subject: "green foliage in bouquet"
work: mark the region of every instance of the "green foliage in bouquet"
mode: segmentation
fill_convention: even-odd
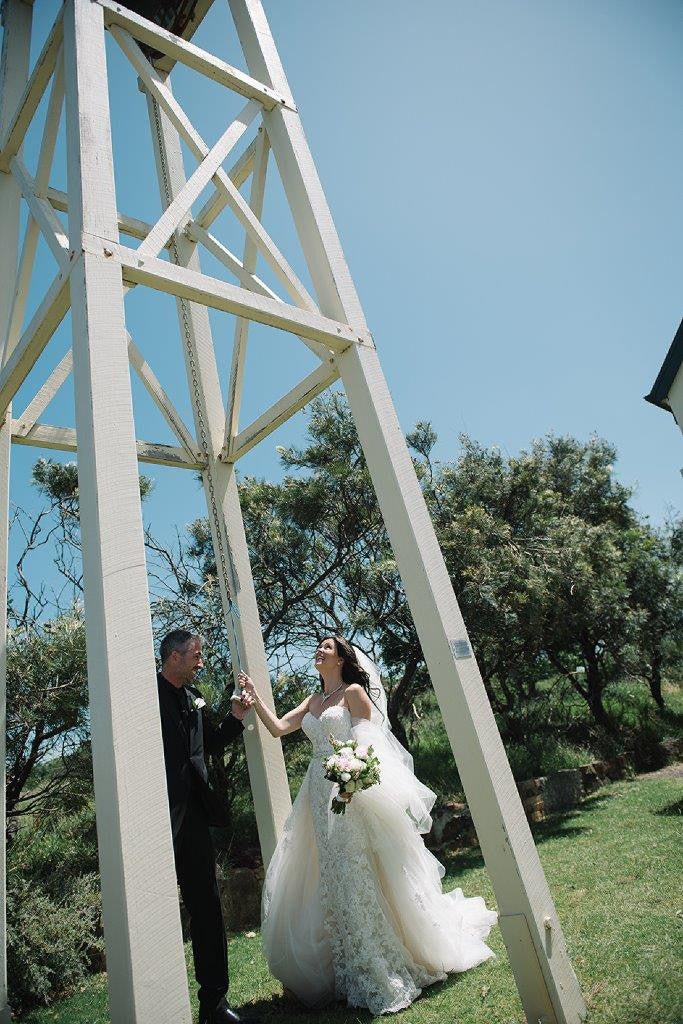
[[[380,779],[380,763],[371,745],[367,747],[358,744],[356,740],[339,740],[330,735],[329,740],[334,752],[325,762],[325,777],[338,785],[338,793],[332,798],[331,809],[333,813],[343,815],[346,811],[346,806],[352,795],[378,783]]]

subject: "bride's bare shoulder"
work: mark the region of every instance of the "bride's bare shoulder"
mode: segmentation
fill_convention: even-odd
[[[346,687],[344,693],[348,696],[349,694],[354,695],[361,693],[365,694],[366,692],[362,686],[358,683],[349,683]]]
[[[351,683],[346,687],[345,694],[346,701],[351,713],[370,710],[371,703],[366,691],[359,683]]]

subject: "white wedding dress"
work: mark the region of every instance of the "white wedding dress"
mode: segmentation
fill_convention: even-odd
[[[412,771],[412,759],[389,732],[366,720],[352,720],[347,707],[331,706],[318,718],[307,712],[301,726],[313,745],[313,756],[266,875],[263,894],[262,923],[263,948],[272,974],[305,1003],[314,1007],[339,999],[377,1014],[403,1010],[419,996],[422,988],[444,978],[448,973],[465,971],[494,955],[483,942],[497,918],[480,897],[465,898],[460,888],[443,895],[440,883],[445,870],[424,845],[420,832],[429,831],[434,794],[417,780]],[[380,760],[380,783],[353,796],[344,815],[333,815],[330,806],[334,785],[324,778],[323,762],[332,753],[328,735],[341,739],[355,738],[363,745],[372,743]]]

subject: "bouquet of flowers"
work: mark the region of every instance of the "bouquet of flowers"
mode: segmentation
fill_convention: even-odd
[[[356,740],[339,740],[330,735],[329,740],[334,752],[325,762],[325,777],[339,786],[338,794],[332,800],[331,809],[333,813],[344,815],[347,801],[339,798],[343,794],[350,798],[353,793],[361,791],[379,782],[380,777],[379,768],[380,763],[371,746],[366,747],[358,744]]]

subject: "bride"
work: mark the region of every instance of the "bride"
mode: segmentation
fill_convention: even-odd
[[[422,988],[443,979],[450,972],[463,972],[494,955],[483,942],[497,918],[480,897],[465,898],[460,889],[442,894],[443,867],[425,847],[420,834],[429,832],[435,795],[413,775],[412,758],[391,733],[386,714],[386,696],[375,664],[340,636],[329,636],[318,645],[314,663],[324,687],[279,719],[264,705],[248,675],[240,673],[239,684],[253,699],[256,712],[270,733],[278,738],[301,728],[312,742],[313,756],[266,875],[262,908],[263,947],[271,972],[304,1003],[315,1007],[337,999],[378,1014],[403,1010],[419,996]],[[348,797],[345,815],[332,814],[329,804],[338,787],[324,778],[324,762],[332,753],[329,735],[341,740],[355,738],[363,746],[372,745],[380,761],[380,783]]]

